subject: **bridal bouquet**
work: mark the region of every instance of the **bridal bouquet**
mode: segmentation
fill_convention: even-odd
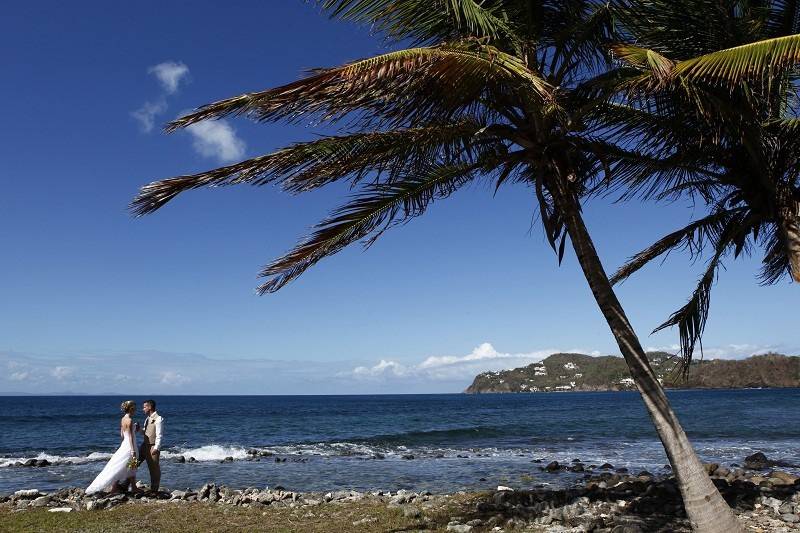
[[[138,460],[136,456],[131,456],[131,457],[127,464],[127,468],[130,470],[133,470],[137,468],[138,464]]]

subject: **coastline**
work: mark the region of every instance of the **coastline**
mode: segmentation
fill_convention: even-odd
[[[582,481],[564,489],[542,488],[523,490],[502,486],[493,491],[437,494],[408,490],[362,492],[351,490],[337,490],[323,493],[289,491],[277,486],[269,488],[234,488],[208,483],[191,490],[163,490],[157,496],[103,495],[86,496],[81,488],[67,488],[47,494],[31,488],[0,497],[0,517],[5,531],[122,531],[134,528],[177,532],[210,529],[217,531],[355,531],[420,530],[458,532],[507,531],[521,529],[528,531],[615,531],[640,532],[663,531],[690,532],[674,477],[643,472],[634,475],[610,465],[561,465],[554,461],[540,468],[547,474],[562,470],[587,471]],[[800,477],[774,469],[750,470],[707,464],[707,472],[749,531],[800,531]]]

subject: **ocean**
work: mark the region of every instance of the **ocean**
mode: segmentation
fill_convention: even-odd
[[[235,487],[281,487],[299,491],[416,489],[437,493],[494,488],[499,484],[520,488],[570,485],[582,474],[567,472],[548,474],[539,469],[551,460],[568,463],[575,459],[598,465],[607,462],[633,471],[665,472],[666,457],[637,393],[623,392],[572,393],[333,396],[167,396],[155,398],[165,423],[162,463],[162,485],[170,489],[194,487],[210,481]],[[70,486],[87,486],[119,444],[119,403],[128,397],[99,396],[31,397],[0,397],[0,495],[24,488],[52,490]],[[667,393],[702,460],[728,465],[741,462],[745,456],[760,450],[771,458],[800,465],[800,389],[761,390],[686,390]],[[50,467],[22,467],[15,464],[30,458],[48,459]],[[253,460],[247,451],[253,449],[273,454]],[[178,456],[193,457],[195,462],[177,463]],[[138,478],[148,481],[147,468],[142,467]]]

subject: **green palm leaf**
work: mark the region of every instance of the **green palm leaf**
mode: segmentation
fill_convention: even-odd
[[[331,136],[308,142],[298,143],[271,153],[205,172],[160,180],[144,186],[131,205],[132,212],[138,216],[156,211],[180,193],[191,189],[242,184],[261,185],[277,183],[290,192],[301,192],[311,190],[340,179],[348,178],[354,185],[370,172],[388,173],[390,179],[401,171],[427,164],[434,159],[451,160],[459,156],[472,144],[478,145],[498,140],[475,120],[465,120],[448,124],[431,124],[415,128],[406,128],[395,130],[357,133],[343,136]]]
[[[371,245],[389,226],[405,222],[424,213],[431,202],[449,196],[472,179],[475,172],[480,168],[480,164],[462,164],[448,165],[430,164],[426,171],[407,176],[395,182],[376,184],[367,187],[347,204],[334,211],[331,216],[316,226],[316,232],[289,252],[266,266],[259,276],[271,279],[258,287],[258,293],[275,292],[322,259],[338,252],[351,243],[371,236],[365,243]]]
[[[720,209],[664,237],[632,257],[621,267],[616,271],[610,279],[612,285],[623,281],[650,262],[664,254],[677,249],[688,250],[692,257],[698,256],[708,243],[718,240],[720,236],[731,221],[733,215],[742,210],[732,210]]]
[[[325,0],[320,2],[325,10],[329,10],[333,17],[371,25],[377,30],[395,39],[406,39],[411,36],[418,42],[426,42],[432,39],[448,40],[458,36],[495,37],[514,35],[502,2],[493,2],[469,0]]]
[[[689,80],[715,82],[728,82],[737,83],[749,77],[763,78],[775,76],[777,71],[793,67],[800,63],[800,33],[776,38],[768,39],[714,52],[677,63],[672,75]]]
[[[551,97],[552,87],[517,58],[490,46],[472,42],[463,42],[430,47],[419,47],[392,52],[333,68],[316,70],[311,76],[277,88],[255,93],[249,93],[210,104],[170,123],[166,129],[172,131],[204,120],[233,115],[245,114],[261,121],[290,120],[306,115],[319,115],[324,120],[334,120],[358,111],[384,118],[394,124],[412,122],[414,118],[425,117],[430,121],[439,116],[446,118],[465,106],[474,106],[481,95],[493,90],[524,95],[528,98],[547,99]]]

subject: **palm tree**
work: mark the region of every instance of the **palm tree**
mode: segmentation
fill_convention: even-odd
[[[662,156],[667,153],[686,168],[696,167],[677,181],[668,182],[653,173],[622,184],[625,193],[643,192],[643,196],[674,197],[685,195],[704,199],[710,209],[707,215],[667,235],[633,257],[612,276],[612,284],[623,280],[651,261],[675,249],[686,249],[694,258],[709,250],[711,256],[688,302],[655,330],[678,325],[685,372],[702,335],[709,311],[711,288],[724,259],[762,250],[761,283],[773,284],[787,276],[800,283],[800,123],[797,88],[800,60],[800,2],[772,2],[769,6],[751,2],[730,2],[731,10],[712,9],[697,2],[671,2],[652,2],[629,13],[626,22],[636,46],[628,44],[613,47],[624,65],[626,97],[641,117],[639,125],[651,129],[649,149]],[[725,28],[725,34],[687,40],[696,28],[686,28],[686,34],[652,31],[654,17],[685,16],[686,9],[700,9],[710,19],[707,28]],[[638,23],[647,17],[647,25]]]
[[[680,165],[649,158],[614,141],[615,107],[597,86],[613,82],[604,77],[609,67],[606,45],[616,41],[611,4],[593,0],[540,1],[500,0],[326,0],[322,5],[336,17],[370,24],[396,42],[411,42],[413,46],[332,68],[320,69],[293,83],[208,104],[168,125],[168,131],[231,115],[246,115],[258,121],[295,121],[309,117],[329,123],[346,125],[342,134],[290,145],[284,149],[214,170],[157,181],[143,187],[131,206],[136,215],[151,213],[185,190],[211,186],[276,184],[295,194],[341,180],[359,189],[349,201],[316,226],[314,233],[264,268],[259,293],[275,292],[322,259],[359,240],[370,246],[388,229],[423,214],[434,201],[446,198],[471,181],[484,181],[496,188],[516,183],[526,187],[537,201],[545,233],[560,262],[568,236],[590,288],[629,367],[677,477],[687,513],[697,532],[730,532],[742,529],[708,476],[680,424],[609,281],[582,217],[582,198],[612,174],[633,180],[642,173],[680,174]]]

